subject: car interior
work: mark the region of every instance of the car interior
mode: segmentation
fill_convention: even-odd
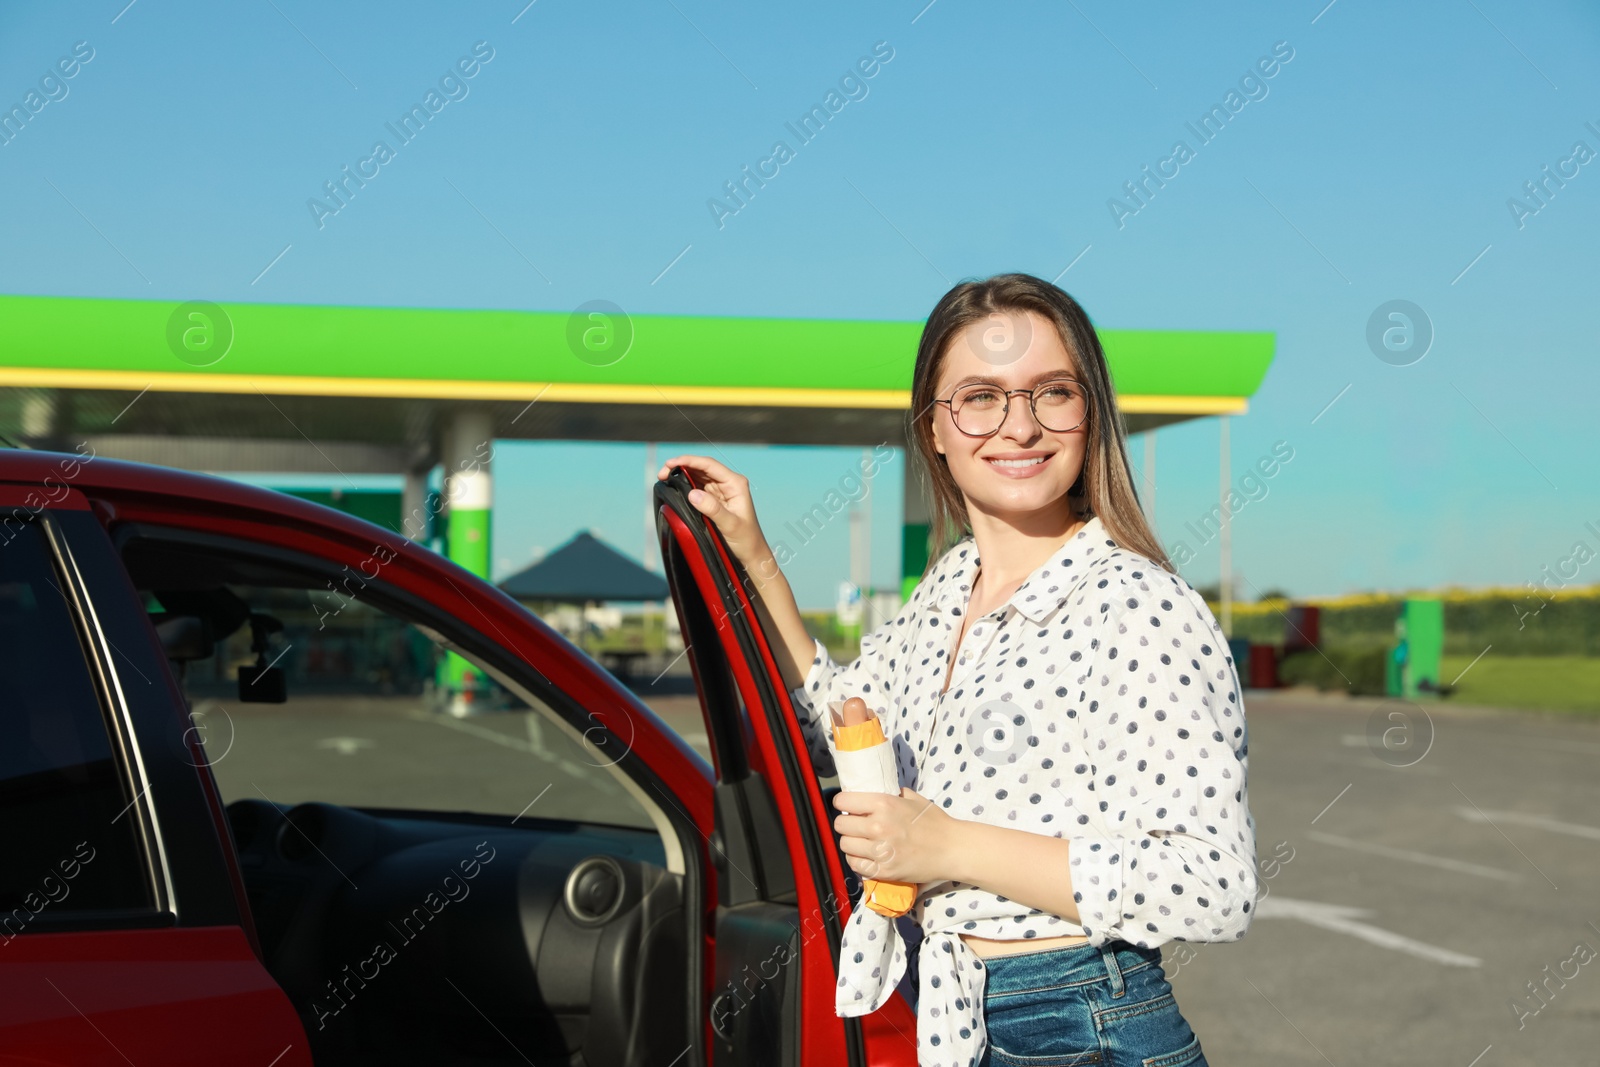
[[[700,943],[679,838],[653,795],[552,706],[562,699],[451,640],[451,621],[374,580],[334,581],[327,566],[283,551],[146,527],[120,531],[118,548],[178,678],[222,800],[265,964],[302,1017],[318,1065],[556,1064],[593,1067],[667,1067],[689,1047],[690,945]],[[475,687],[477,712],[457,718],[443,702],[444,678]]]

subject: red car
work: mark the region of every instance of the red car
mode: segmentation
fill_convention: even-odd
[[[0,849],[0,1065],[486,1065],[915,1064],[915,1019],[903,998],[860,1020],[833,1011],[840,933],[858,884],[839,851],[828,804],[737,565],[717,532],[685,500],[686,472],[656,486],[657,530],[705,722],[711,764],[630,691],[503,592],[401,535],[328,508],[229,480],[79,454],[0,450]],[[432,666],[453,655],[493,683],[502,708],[461,719],[438,711]]]

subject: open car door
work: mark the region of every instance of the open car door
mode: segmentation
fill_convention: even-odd
[[[715,830],[711,839],[716,888],[714,917],[715,970],[707,997],[714,1066],[833,1064],[861,1067],[915,1066],[915,1019],[904,1000],[896,996],[877,1013],[841,1019],[834,1011],[841,934],[851,906],[845,868],[832,827],[832,818],[783,681],[751,600],[752,582],[716,528],[687,501],[687,493],[699,484],[680,466],[655,486],[656,524],[663,560],[702,705],[715,769]]]

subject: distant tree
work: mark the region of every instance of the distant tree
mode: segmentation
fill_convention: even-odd
[[[1216,601],[1220,600],[1220,582],[1214,582],[1209,584],[1195,587],[1196,591],[1207,601]]]
[[[1261,593],[1259,600],[1263,601],[1277,599],[1283,599],[1287,600],[1292,599],[1291,595],[1282,589],[1272,588]]]

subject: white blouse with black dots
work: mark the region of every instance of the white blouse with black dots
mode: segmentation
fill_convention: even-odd
[[[1068,539],[1004,604],[975,622],[954,651],[980,560],[971,534],[947,551],[918,585],[898,618],[863,636],[860,657],[845,668],[832,661],[821,642],[802,686],[791,694],[816,771],[825,778],[836,773],[828,711],[859,695],[878,714],[894,750],[900,780],[954,816],[1069,839],[1069,871],[1081,921],[1076,923],[963,882],[923,883],[913,915],[923,932],[918,958],[918,1042],[920,1067],[973,1067],[984,1053],[983,963],[958,935],[1005,939],[1082,935],[1095,947],[1119,940],[1150,948],[1169,941],[1237,941],[1249,927],[1257,887],[1254,824],[1247,805],[1248,734],[1235,666],[1218,622],[1202,598],[1184,579],[1113,542],[1096,516]],[[857,905],[846,928],[841,954],[839,1015],[861,1015],[880,1008],[898,984],[908,961],[898,932],[869,909]],[[954,674],[941,696],[948,663]]]

